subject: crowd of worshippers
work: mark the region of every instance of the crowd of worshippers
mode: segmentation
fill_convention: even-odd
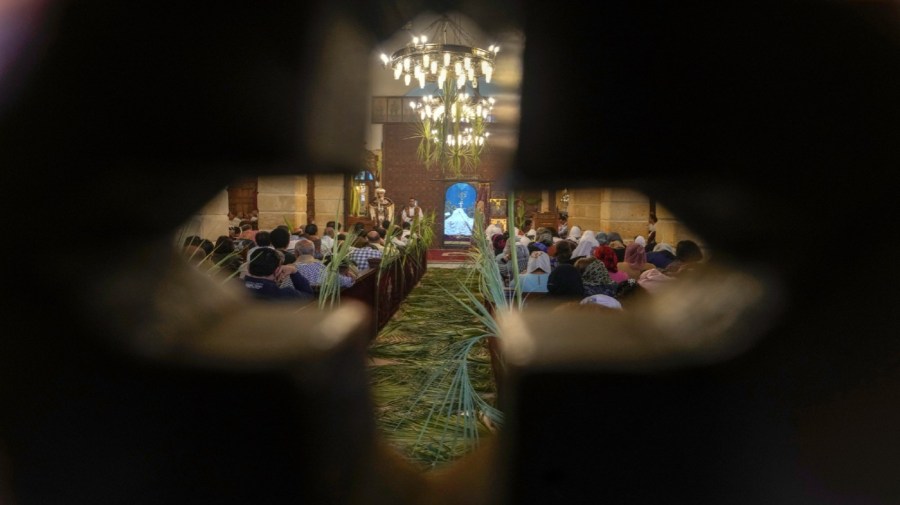
[[[540,298],[551,297],[570,304],[575,303],[615,310],[623,310],[623,304],[641,294],[652,294],[662,287],[699,268],[705,258],[701,247],[693,240],[680,240],[675,246],[665,242],[656,243],[655,216],[651,216],[648,227],[653,244],[648,243],[647,237],[639,235],[626,242],[619,233],[587,230],[567,224],[556,229],[548,227],[531,228],[531,220],[526,220],[522,229],[515,228],[515,239],[498,224],[490,224],[484,232],[493,248],[498,268],[510,292],[518,286],[524,294],[541,293]],[[518,276],[511,262],[514,247]]]
[[[292,231],[288,225],[280,225],[270,230],[259,230],[252,226],[229,226],[229,235],[219,236],[215,242],[193,235],[184,239],[182,252],[189,261],[203,271],[240,283],[255,298],[270,300],[314,300],[321,285],[326,279],[328,265],[340,244],[350,236],[355,238],[337,269],[340,288],[350,287],[360,275],[380,262],[384,254],[403,251],[411,239],[410,226],[391,227],[389,222],[368,230],[360,222],[350,235],[341,232],[339,224],[330,220],[320,234],[318,225],[311,223]],[[392,245],[385,249],[387,243]]]

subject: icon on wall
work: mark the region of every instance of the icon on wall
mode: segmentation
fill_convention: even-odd
[[[469,246],[473,234],[476,190],[472,184],[466,183],[456,183],[449,186],[445,193],[444,228],[444,245],[450,245]]]

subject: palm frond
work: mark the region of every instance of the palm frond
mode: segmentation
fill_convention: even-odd
[[[318,305],[320,309],[330,309],[340,305],[340,295],[341,291],[340,278],[340,271],[341,265],[346,263],[349,254],[352,246],[358,236],[358,232],[352,231],[346,235],[345,241],[339,243],[335,243],[326,266],[325,274],[320,285],[318,297]]]

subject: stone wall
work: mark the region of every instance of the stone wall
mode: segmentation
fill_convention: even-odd
[[[192,235],[196,235],[214,242],[221,235],[227,235],[230,224],[228,220],[228,190],[223,190],[212,199],[204,204],[197,213],[192,216],[175,234],[176,245],[180,246],[185,238]]]
[[[303,175],[295,176],[273,176],[259,177],[258,184],[259,230],[269,230],[281,224],[290,223],[292,228],[305,225],[307,221],[307,176]]]
[[[324,229],[325,224],[329,221],[344,222],[345,189],[344,180],[344,175],[338,174],[314,175],[314,191],[315,195],[314,202],[315,222],[320,229]]]
[[[618,232],[628,244],[638,235],[646,237],[649,233],[648,226],[650,207],[649,198],[641,192],[626,188],[580,188],[568,190],[570,197],[568,209],[570,227],[577,225],[583,230],[610,232]],[[656,202],[657,226],[657,242],[667,242],[674,246],[679,240],[690,239],[703,245],[703,241],[663,205]]]

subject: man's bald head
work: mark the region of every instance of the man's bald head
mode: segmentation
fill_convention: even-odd
[[[368,240],[368,242],[373,243],[379,242],[381,238],[380,234],[376,230],[372,230],[368,232],[366,236]]]

